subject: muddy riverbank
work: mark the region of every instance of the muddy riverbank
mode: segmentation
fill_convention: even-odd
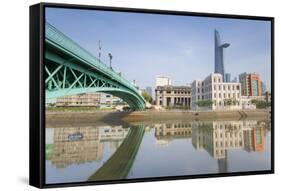
[[[171,120],[191,121],[198,120],[196,121],[225,120],[249,120],[253,119],[266,120],[270,120],[271,114],[269,110],[240,110],[238,111],[208,111],[204,112],[182,111],[147,111],[125,112],[117,112],[109,111],[97,112],[99,111],[91,112],[46,112],[46,127],[57,127],[77,125],[78,124],[82,126],[91,125],[117,125],[126,123],[151,122],[157,122]]]

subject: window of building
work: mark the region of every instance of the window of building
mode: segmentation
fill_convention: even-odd
[[[214,83],[216,83],[216,78],[214,76]]]
[[[198,94],[198,99],[199,101],[200,97]]]
[[[236,89],[239,90],[239,85],[237,85]]]

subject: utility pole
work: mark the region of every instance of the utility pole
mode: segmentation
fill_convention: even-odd
[[[108,54],[110,61],[110,69],[112,69],[112,59],[113,57],[111,53]]]

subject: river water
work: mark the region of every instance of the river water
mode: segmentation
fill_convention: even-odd
[[[46,184],[59,183],[125,179],[129,179],[168,176],[192,175],[199,174],[237,172],[264,170],[271,170],[271,125],[269,121],[249,120],[243,121],[210,121],[206,122],[192,121],[167,121],[155,123],[149,123],[127,124],[115,126],[111,125],[98,126],[86,125],[81,126],[73,124],[68,127],[57,127],[53,128],[47,125],[46,132]]]

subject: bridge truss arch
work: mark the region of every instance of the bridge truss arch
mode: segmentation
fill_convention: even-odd
[[[145,100],[133,84],[129,82],[96,58],[69,38],[67,37],[50,24],[46,23],[45,50],[45,71],[44,75],[45,79],[45,83],[46,99],[52,99],[64,96],[86,93],[99,92],[110,94],[118,97],[127,102],[130,107],[137,110],[141,110],[145,108]]]

